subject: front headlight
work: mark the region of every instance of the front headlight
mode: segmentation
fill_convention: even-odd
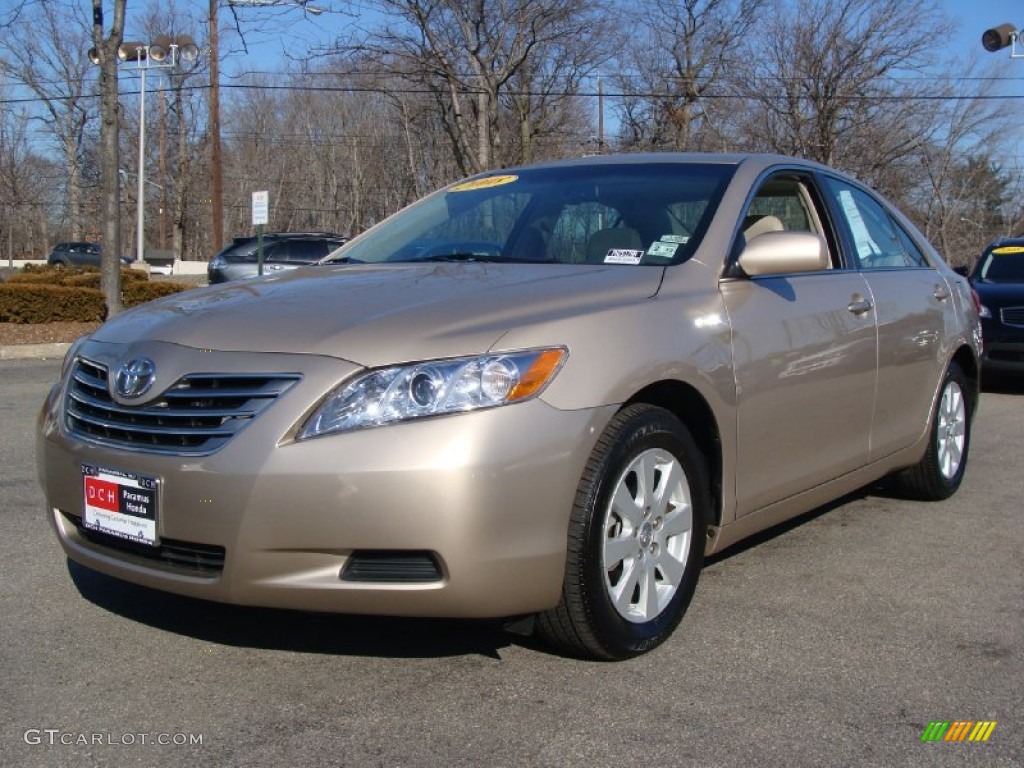
[[[368,371],[340,387],[329,395],[298,433],[299,439],[364,428],[379,426],[419,418],[500,406],[523,401],[538,395],[554,377],[568,356],[566,348],[545,349],[424,362]]]
[[[991,319],[993,316],[990,310],[983,304],[979,304],[979,317],[986,319]]]

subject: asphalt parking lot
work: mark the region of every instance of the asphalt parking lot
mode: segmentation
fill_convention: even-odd
[[[958,496],[938,504],[911,503],[869,488],[709,562],[687,618],[668,644],[641,659],[611,665],[564,658],[488,624],[337,617],[217,606],[143,590],[68,564],[44,516],[33,460],[33,420],[60,361],[0,361],[0,570],[0,766],[140,765],[525,766],[945,765],[1020,766],[1024,761],[1024,530],[1021,437],[1024,433],[1024,387],[983,394],[966,481]],[[931,721],[996,721],[987,743],[920,741]]]

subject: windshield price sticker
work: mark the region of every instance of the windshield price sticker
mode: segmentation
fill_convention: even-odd
[[[643,250],[621,249],[612,249],[607,252],[604,262],[606,264],[619,264],[636,265],[640,264],[644,254]]]
[[[82,464],[84,511],[82,523],[84,528],[133,542],[156,547],[159,543],[156,524],[158,479],[112,469]]]
[[[1020,246],[1004,246],[992,250],[991,253],[995,255],[1003,255],[1024,253],[1024,247]]]

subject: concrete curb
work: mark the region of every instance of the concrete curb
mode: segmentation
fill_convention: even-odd
[[[70,347],[71,343],[44,343],[42,344],[24,344],[0,346],[0,360],[29,359],[57,359],[62,358]]]

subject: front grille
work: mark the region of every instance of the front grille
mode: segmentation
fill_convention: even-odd
[[[179,379],[156,400],[141,406],[123,406],[113,401],[108,388],[108,371],[105,366],[80,358],[75,364],[65,402],[66,428],[76,437],[114,447],[177,455],[206,455],[218,450],[301,378],[298,374],[190,374]]]
[[[225,559],[225,547],[168,539],[162,539],[159,547],[151,547],[87,529],[82,526],[82,520],[79,516],[63,511],[61,513],[76,526],[79,536],[96,546],[124,553],[147,561],[159,563],[177,570],[190,572],[196,575],[209,576],[219,575],[223,571]]]
[[[435,555],[429,552],[405,551],[388,551],[369,550],[352,552],[340,574],[341,581],[361,582],[422,583],[440,581],[443,577]]]
[[[1004,324],[1019,327],[1024,327],[1024,307],[1005,307],[1001,309],[1001,317]]]

